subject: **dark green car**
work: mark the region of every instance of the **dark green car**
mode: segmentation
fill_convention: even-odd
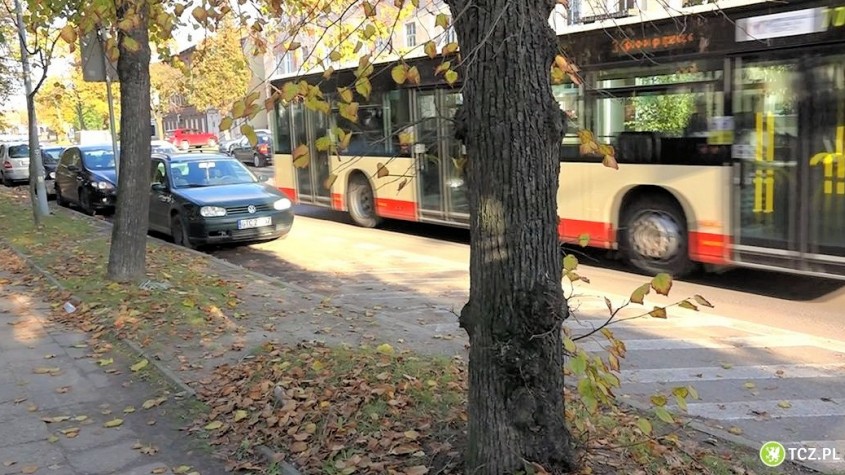
[[[152,181],[150,198],[149,229],[171,235],[175,243],[191,247],[223,243],[273,240],[284,236],[290,231],[294,217],[291,200],[282,192],[259,179],[238,160],[223,154],[153,154],[151,164]]]

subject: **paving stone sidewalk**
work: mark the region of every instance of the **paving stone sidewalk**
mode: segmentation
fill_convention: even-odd
[[[210,450],[178,430],[190,420],[191,405],[196,403],[170,389],[148,369],[132,373],[129,367],[139,359],[117,343],[110,352],[94,355],[94,344],[85,333],[52,322],[48,319],[50,304],[40,301],[36,289],[23,282],[22,275],[13,273],[7,262],[0,266],[0,475],[21,474],[90,475],[109,474],[134,475],[188,473],[206,475],[226,473],[221,463],[213,458]],[[145,400],[165,398],[165,402],[150,409],[143,409]],[[119,427],[107,428],[103,424],[116,419],[123,420]]]

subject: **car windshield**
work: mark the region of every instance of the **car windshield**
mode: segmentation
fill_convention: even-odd
[[[17,146],[9,146],[9,154],[10,158],[29,158],[29,149],[28,145],[19,145]]]
[[[178,188],[201,187],[241,184],[254,183],[258,181],[257,177],[240,162],[236,160],[220,158],[196,161],[170,163],[170,172],[173,179],[173,187]]]
[[[59,148],[47,148],[43,149],[44,154],[44,163],[50,163],[54,164],[58,162],[60,158],[63,149]]]
[[[100,170],[115,169],[115,162],[113,150],[90,150],[88,151],[83,151],[83,161],[86,168],[90,170]]]
[[[170,144],[166,144],[162,143],[163,144],[152,144],[151,149],[152,153],[170,153],[177,152],[177,150],[174,146]]]

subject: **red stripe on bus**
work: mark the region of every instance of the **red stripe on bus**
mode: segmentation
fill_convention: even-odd
[[[398,200],[382,198],[376,198],[377,214],[382,217],[414,221],[418,221],[417,214],[417,207],[416,203],[409,201]]]
[[[331,193],[331,205],[332,209],[337,210],[344,211],[343,204],[343,198],[342,194],[338,193]]]
[[[729,236],[718,234],[695,232],[689,232],[689,254],[691,259],[697,262],[715,264],[728,264],[727,251],[730,239]]]
[[[297,194],[296,190],[294,188],[290,188],[278,187],[278,189],[287,195],[294,203],[298,203]]]
[[[561,241],[572,242],[578,242],[581,236],[585,234],[589,236],[589,241],[588,245],[600,247],[610,247],[615,241],[615,235],[612,224],[608,223],[568,219],[561,218],[559,221],[558,230]]]

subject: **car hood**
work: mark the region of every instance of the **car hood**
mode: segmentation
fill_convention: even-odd
[[[116,174],[114,170],[91,170],[90,172],[93,180],[100,180],[107,181],[114,185],[116,182]]]
[[[284,197],[282,193],[268,185],[261,183],[249,183],[247,184],[214,186],[194,188],[179,188],[175,193],[200,206],[206,205],[235,206],[273,202]]]

